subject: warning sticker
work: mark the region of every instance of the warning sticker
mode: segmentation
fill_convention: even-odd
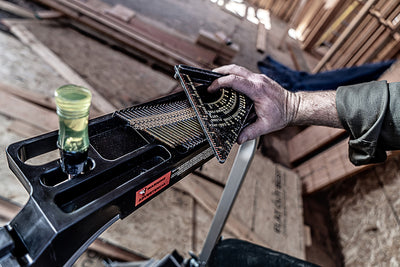
[[[171,171],[170,171],[146,186],[136,192],[136,197],[135,206],[137,206],[144,201],[152,196],[165,187],[170,183]]]

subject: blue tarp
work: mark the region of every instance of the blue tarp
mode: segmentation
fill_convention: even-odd
[[[268,55],[264,60],[258,62],[258,67],[261,72],[277,82],[286,89],[292,91],[305,91],[328,90],[337,89],[339,86],[355,84],[376,80],[396,61],[392,60],[376,63],[365,64],[363,65],[329,71],[321,72],[315,74],[311,74],[307,72],[293,70],[273,59]]]

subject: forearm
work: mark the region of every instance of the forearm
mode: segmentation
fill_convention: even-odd
[[[315,92],[298,92],[294,93],[289,97],[294,98],[287,101],[292,103],[292,117],[290,125],[318,125],[339,128],[343,128],[343,127],[339,119],[338,113],[336,107],[336,91],[319,91]]]

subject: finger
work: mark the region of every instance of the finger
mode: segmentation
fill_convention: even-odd
[[[236,65],[234,64],[230,64],[232,65],[227,65],[214,69],[213,71],[223,74],[232,74],[243,77],[249,77],[253,72],[241,66]]]
[[[263,134],[265,134],[267,133],[266,129],[262,129],[264,128],[262,122],[259,120],[257,120],[257,121],[243,129],[239,135],[237,141],[238,144],[242,144],[247,141],[250,140],[254,139]]]
[[[251,99],[255,92],[254,91],[254,85],[252,82],[245,78],[239,76],[233,75],[229,75],[216,79],[208,88],[209,93],[216,92],[216,91],[221,88],[231,88],[246,95]]]

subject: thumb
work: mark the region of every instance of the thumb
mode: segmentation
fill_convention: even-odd
[[[267,133],[263,129],[262,121],[258,119],[257,121],[251,124],[242,130],[238,137],[237,142],[238,144],[242,144],[247,141],[250,140],[254,139],[261,135]]]

